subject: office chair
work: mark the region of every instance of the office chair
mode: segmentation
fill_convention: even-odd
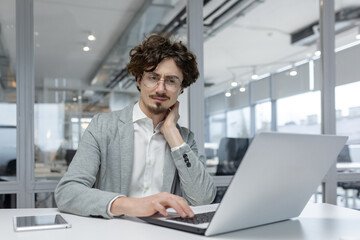
[[[6,167],[5,174],[7,176],[16,176],[16,159],[13,159],[9,161]]]
[[[66,151],[65,158],[67,165],[68,166],[69,166],[72,160],[75,155],[77,150],[71,149],[67,149]]]
[[[219,161],[217,168],[216,175],[233,175],[236,171],[242,160],[246,152],[249,145],[249,138],[225,138],[221,139],[218,150],[217,149],[217,154]]]
[[[359,199],[360,195],[360,182],[358,181],[356,182],[338,182],[338,187],[340,187],[344,189],[345,193],[345,204],[346,208],[348,204],[348,190],[357,190],[357,194],[356,194]],[[352,162],[350,154],[348,145],[344,145],[343,149],[342,149],[337,158],[337,162],[342,163],[347,163]],[[343,170],[346,171],[350,171],[348,170]],[[354,200],[355,202],[355,197]]]

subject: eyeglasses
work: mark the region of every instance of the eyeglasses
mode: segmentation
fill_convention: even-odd
[[[143,82],[145,86],[149,88],[153,88],[157,86],[158,85],[160,81],[164,81],[164,85],[166,89],[170,91],[174,91],[178,90],[181,84],[180,79],[175,76],[165,76],[163,80],[161,80],[161,76],[155,73],[151,72],[146,72],[143,76]]]

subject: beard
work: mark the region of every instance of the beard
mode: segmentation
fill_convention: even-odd
[[[144,106],[145,105],[151,114],[157,115],[165,113],[168,111],[169,107],[164,106],[163,103],[159,102],[155,102],[155,106],[151,106],[151,105],[144,102]],[[151,95],[150,98],[155,97],[166,97],[166,98],[170,99],[168,96],[164,95]]]
[[[153,106],[147,105],[147,107],[150,113],[155,114],[153,115],[157,115],[165,113],[165,112],[169,109],[161,105],[163,104],[160,103],[156,103],[156,106]]]

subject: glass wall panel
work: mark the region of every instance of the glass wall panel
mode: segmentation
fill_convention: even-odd
[[[227,112],[227,128],[226,126],[227,132],[227,137],[238,138],[249,138],[251,134],[250,133],[250,109],[251,108],[247,107],[246,108],[238,109],[230,111]]]
[[[340,174],[338,185],[338,205],[358,209],[360,205],[360,172],[358,166],[360,163],[360,100],[359,96],[360,88],[360,30],[360,25],[359,18],[350,14],[351,11],[360,11],[360,1],[344,0],[335,0],[335,6],[343,13],[341,18],[347,18],[346,25],[341,27],[338,31],[335,41],[336,63],[336,83],[335,94],[336,116],[336,134],[350,137],[339,155],[337,161],[338,171]],[[341,175],[349,173],[353,174],[352,181],[343,181]],[[338,28],[341,23],[337,23]]]
[[[314,78],[313,59],[318,57],[314,54],[318,48],[319,2],[315,1],[277,1],[248,1],[240,4],[231,2],[221,3],[214,1],[210,1],[204,4],[204,22],[205,34],[204,53],[205,101],[206,105],[217,106],[217,112],[226,111],[227,133],[231,136],[241,136],[244,128],[249,131],[249,138],[259,131],[268,131],[286,123],[271,123],[272,119],[282,121],[292,115],[296,109],[286,108],[282,102],[278,114],[276,107],[273,111],[271,106],[279,106],[276,102],[283,98],[289,97],[313,91],[314,87]],[[241,123],[233,118],[231,110],[249,108],[249,125],[239,126],[235,129],[231,127]],[[221,110],[218,106],[223,106],[220,101],[214,102],[215,98],[219,99],[219,95],[227,93],[226,104]],[[315,105],[319,108],[315,111],[320,113],[320,98]],[[310,97],[305,102],[311,101],[311,94],[304,94],[304,98]],[[212,115],[211,111],[207,111],[206,116]],[[307,118],[306,114],[300,118]],[[207,106],[207,110],[212,108]]]
[[[215,131],[223,138],[235,138],[229,141],[240,141],[242,137],[248,138],[250,143],[256,133],[263,131],[270,131],[320,133],[320,92],[313,93],[317,85],[314,79],[314,60],[318,58],[315,53],[319,48],[319,1],[299,1],[293,0],[287,1],[276,0],[272,1],[205,1],[204,6],[204,67],[206,118],[208,126],[206,136],[208,141],[213,141],[211,134]],[[225,156],[225,162],[233,150],[228,149],[226,154],[222,154],[220,137],[217,137],[217,147],[218,167],[221,166],[221,156]],[[220,193],[224,193],[226,187],[221,187]],[[242,160],[235,157],[234,163]],[[220,121],[214,123],[213,118]],[[220,132],[226,130],[226,135]],[[225,111],[225,115],[219,114]],[[237,169],[231,169],[233,173]]]
[[[277,100],[277,131],[281,132],[300,133],[313,133],[317,134],[321,133],[321,127],[320,123],[321,119],[321,114],[320,110],[321,108],[320,95],[320,91],[310,92],[297,95],[291,97],[283,98]]]
[[[0,194],[0,209],[9,208],[16,208],[16,194]]]
[[[214,143],[219,144],[219,143],[221,139],[222,138],[226,136],[226,114],[224,113],[218,113],[220,114],[215,114],[209,117],[209,128],[210,142]]]
[[[16,148],[17,143],[16,141],[17,137],[16,128],[17,123],[16,118],[16,58],[16,38],[15,15],[15,1],[11,0],[5,0],[0,2],[0,117],[0,180],[5,181],[12,181],[16,180]]]
[[[126,73],[126,65],[129,60],[129,50],[142,42],[144,37],[154,32],[166,32],[176,39],[186,42],[186,11],[185,0],[166,1],[162,0],[152,1],[147,0],[125,1],[106,0],[102,1],[82,1],[75,4],[69,0],[51,1],[34,0],[34,33],[35,55],[35,82],[36,88],[35,111],[35,177],[39,179],[58,180],[65,172],[75,153],[82,136],[92,117],[97,113],[119,110],[136,101],[139,95],[134,79]],[[42,198],[43,193],[37,193],[38,199]]]
[[[266,103],[257,104],[255,107],[255,113],[256,125],[255,123],[256,132],[269,131],[271,130],[271,103],[269,102],[264,102]]]
[[[356,82],[338,86],[337,85],[335,93],[336,95],[336,100],[337,134],[342,135],[349,136],[347,144],[352,145],[360,145],[360,100],[359,96],[360,90],[360,77],[359,80]],[[360,162],[360,159],[353,159],[356,161]]]

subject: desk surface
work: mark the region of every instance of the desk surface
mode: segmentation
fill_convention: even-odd
[[[321,203],[317,204],[309,203],[301,214],[299,218],[244,230],[215,236],[210,238],[161,227],[148,224],[134,218],[128,217],[108,220],[99,218],[83,217],[61,213],[72,225],[72,228],[68,229],[48,230],[24,232],[14,232],[13,227],[13,216],[23,215],[36,215],[56,213],[58,209],[0,209],[0,229],[1,239],[34,240],[42,239],[61,240],[84,239],[90,240],[111,239],[147,239],[168,240],[170,236],[172,240],[195,239],[285,239],[333,240],[351,240],[360,239],[360,211],[348,209]]]

